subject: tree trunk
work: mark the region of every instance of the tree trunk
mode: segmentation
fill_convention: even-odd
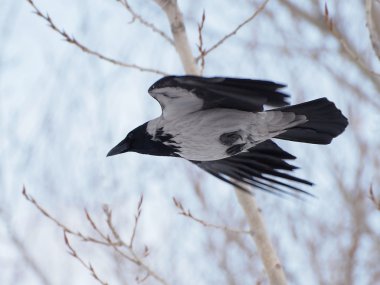
[[[251,235],[257,247],[259,252],[269,279],[272,285],[283,285],[287,284],[285,276],[282,267],[275,251],[267,234],[265,226],[259,210],[256,204],[254,197],[237,189],[235,189],[238,200],[246,215],[251,231]],[[186,74],[199,75],[200,71],[196,64],[192,54],[184,23],[182,14],[179,8],[176,0],[154,0],[163,10],[167,15],[173,36],[175,46],[180,58]]]

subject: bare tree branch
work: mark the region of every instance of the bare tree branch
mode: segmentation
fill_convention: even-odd
[[[138,222],[141,214],[142,208],[143,199],[141,195],[138,205],[137,210],[135,217],[135,222],[129,244],[128,244],[121,238],[116,229],[112,221],[112,212],[108,210],[104,211],[106,215],[107,225],[111,231],[118,242],[118,243],[122,244],[129,249],[130,254],[133,256],[134,262],[145,270],[147,274],[144,278],[139,280],[140,282],[146,279],[147,277],[152,276],[155,280],[164,285],[168,285],[167,281],[150,268],[142,259],[138,256],[133,248],[133,240],[135,235]],[[148,255],[149,250],[145,245],[144,257]],[[116,248],[117,252],[123,254],[120,249],[121,248]]]
[[[260,14],[261,10],[262,12],[269,1],[270,0],[265,0],[258,8],[254,13],[241,23],[233,30],[229,33],[227,34],[212,46],[195,58],[196,62],[197,62],[224,43],[225,41],[233,36],[244,26],[253,20],[256,16]]]
[[[320,29],[321,32],[332,35],[338,40],[341,45],[341,48],[345,51],[344,56],[348,59],[360,69],[364,74],[368,76],[371,81],[380,89],[380,82],[379,78],[380,74],[370,69],[363,61],[358,54],[358,53],[349,43],[346,38],[333,27],[333,23],[331,19],[326,23],[324,23],[317,18],[310,15],[295,5],[295,4],[288,0],[281,0],[281,3],[286,7],[293,13]],[[326,10],[325,8],[325,22],[326,20]]]
[[[105,242],[83,234],[81,232],[75,231],[71,229],[67,226],[61,223],[60,221],[53,217],[40,205],[38,203],[31,195],[27,194],[26,190],[24,185],[22,193],[26,200],[30,202],[47,218],[53,222],[53,223],[64,231],[81,239],[82,241],[95,243],[100,244],[107,246],[110,246],[110,242],[114,247],[122,246],[122,244],[118,243],[114,243],[110,241]]]
[[[87,263],[80,257],[76,251],[72,246],[67,236],[67,232],[65,231],[63,231],[64,236],[64,240],[67,247],[69,251],[69,254],[79,261],[82,266],[88,270],[91,274],[96,281],[97,279],[97,282],[103,285],[108,285],[108,283],[99,278],[99,277],[91,263]]]
[[[352,60],[356,62],[359,67],[374,76],[380,77],[380,73],[374,71],[368,67],[368,66],[362,59],[358,54],[350,45],[348,42],[336,28],[335,26],[331,24],[330,26],[331,28],[331,32],[336,38],[340,43],[343,50],[350,56]]]
[[[137,64],[127,63],[111,58],[91,49],[78,41],[72,36],[70,36],[62,29],[56,26],[56,25],[48,14],[43,14],[39,8],[34,4],[33,0],[27,0],[33,8],[36,15],[42,18],[48,23],[49,27],[62,36],[64,40],[80,49],[81,50],[86,53],[97,57],[102,60],[109,62],[116,65],[128,68],[136,69],[142,72],[148,72],[157,74],[162,75],[166,75],[168,74],[160,70],[151,68],[143,67]]]
[[[335,37],[340,43],[341,44],[341,48],[350,56],[352,60],[354,60],[357,64],[359,66],[364,70],[365,70],[373,75],[378,76],[380,76],[380,73],[374,72],[376,71],[371,70],[354,49],[342,35],[337,29],[333,22],[333,21],[329,16],[327,3],[325,3],[325,22],[327,25],[328,29]]]
[[[257,246],[260,255],[263,262],[269,278],[270,284],[275,285],[283,285],[287,284],[284,272],[278,257],[274,248],[267,233],[265,225],[261,216],[260,210],[257,206],[255,199],[252,198],[251,195],[240,190],[236,190],[236,194],[238,199],[244,210],[248,218],[248,222],[252,231],[251,234]]]
[[[143,25],[147,27],[153,31],[154,32],[158,34],[162,37],[170,44],[173,46],[174,46],[174,42],[165,32],[158,28],[152,23],[148,21],[142,16],[134,11],[134,9],[132,8],[127,0],[117,0],[117,2],[119,2],[132,16],[132,22],[136,20],[137,20]]]
[[[202,225],[202,226],[221,230],[237,234],[254,234],[249,230],[243,230],[231,228],[227,226],[216,225],[205,221],[202,219],[196,217],[191,213],[189,209],[185,210],[185,209],[181,202],[179,201],[174,197],[173,198],[173,202],[176,207],[179,211],[179,214],[192,220]]]
[[[374,51],[380,61],[380,3],[373,0],[366,0],[366,11],[367,25],[370,35],[370,37]]]
[[[113,249],[118,255],[146,271],[146,276],[142,279],[140,281],[145,279],[150,276],[163,285],[168,285],[167,281],[153,270],[138,255],[132,247],[138,221],[141,213],[142,203],[142,197],[139,202],[138,205],[137,213],[135,217],[135,222],[129,244],[126,243],[121,237],[112,221],[112,212],[103,206],[103,211],[106,216],[106,220],[108,228],[114,236],[115,241],[111,239],[109,235],[105,233],[98,227],[89,213],[85,209],[86,218],[95,232],[100,236],[100,240],[96,238],[87,236],[78,231],[74,231],[68,228],[68,227],[51,216],[33,197],[26,193],[25,186],[22,192],[25,198],[30,202],[46,217],[54,222],[57,226],[63,230],[66,245],[69,249],[70,254],[81,262],[84,267],[89,270],[94,277],[96,279],[103,284],[107,284],[99,278],[91,264],[84,262],[82,258],[80,258],[70,243],[67,237],[67,234],[80,238],[81,241],[90,242],[103,245]],[[149,249],[145,246],[143,257],[146,257],[149,253]],[[127,250],[128,254],[124,251]]]
[[[198,70],[193,57],[190,46],[185,27],[182,14],[177,4],[177,0],[154,0],[163,10],[166,14],[169,21],[175,44],[176,50],[180,57],[183,66],[187,74],[199,74],[199,70]]]
[[[22,257],[27,266],[32,270],[39,280],[40,280],[41,284],[48,285],[52,284],[49,280],[42,268],[38,265],[36,261],[29,251],[25,244],[21,241],[12,228],[10,223],[9,222],[9,218],[1,209],[0,211],[0,216],[4,221],[6,228],[7,226],[7,231],[12,242],[15,247]]]

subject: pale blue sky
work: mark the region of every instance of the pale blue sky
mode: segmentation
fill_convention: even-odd
[[[197,225],[183,221],[172,204],[171,197],[182,198],[186,205],[211,220],[236,221],[242,214],[237,205],[230,207],[235,198],[229,186],[204,174],[204,192],[212,213],[203,211],[202,205],[195,201],[188,173],[195,167],[178,159],[152,157],[130,154],[109,158],[104,156],[130,129],[160,114],[159,104],[147,95],[147,89],[160,76],[118,67],[85,54],[62,40],[61,36],[49,29],[44,21],[32,13],[32,9],[27,2],[5,0],[0,11],[0,187],[1,211],[7,216],[9,225],[28,245],[34,257],[46,256],[41,261],[42,266],[49,266],[48,274],[53,284],[83,284],[92,280],[66,253],[61,237],[61,233],[33,209],[21,195],[22,184],[50,210],[68,223],[81,227],[80,213],[85,206],[100,216],[102,203],[107,203],[125,219],[131,219],[140,193],[144,193],[144,223],[140,225],[140,242],[149,244],[154,251],[153,265],[163,272],[173,265],[177,271],[172,277],[175,283],[182,277],[185,284],[225,284],[225,277],[219,275],[218,267],[202,256],[198,249],[206,243],[205,231]],[[341,90],[323,66],[325,61],[355,82],[362,82],[361,87],[367,92],[377,96],[376,90],[355,68],[339,56],[339,47],[334,39],[323,35],[312,25],[297,26],[291,15],[277,1],[270,1],[268,7],[271,17],[263,14],[207,58],[205,76],[222,75],[269,79],[289,85],[286,91],[292,95],[292,103],[326,96],[332,100],[346,113],[352,96],[349,90]],[[161,69],[169,73],[179,74],[183,72],[174,49],[159,37],[138,24],[128,24],[131,18],[116,1],[95,0],[67,1],[35,0],[42,11],[47,11],[57,24],[80,41],[107,55],[129,62]],[[353,173],[352,166],[358,162],[350,143],[352,136],[349,129],[330,146],[311,146],[280,143],[300,158],[294,163],[302,168],[296,174],[317,183],[313,191],[319,198],[305,203],[258,194],[258,198],[266,213],[277,207],[287,208],[295,218],[297,213],[320,216],[328,222],[331,217],[340,213],[338,194],[334,194],[330,170],[327,166],[330,154],[345,162],[346,173]],[[206,46],[210,45],[250,14],[248,1],[239,0],[235,6],[228,2],[199,1],[194,7],[195,1],[178,1],[184,10],[191,45],[196,54],[197,28],[194,16],[198,22],[204,8],[206,12],[205,34],[204,38]],[[0,284],[12,284],[13,264],[20,257],[10,245],[6,225],[0,225],[0,237],[6,241],[0,248],[0,267],[4,266],[6,273],[0,275]],[[304,277],[297,277],[298,282],[313,274],[302,266],[307,259],[305,252],[298,251],[288,231],[280,242],[285,245],[283,254],[292,257],[287,267]],[[167,21],[153,1],[131,2],[136,9],[169,33]],[[287,231],[289,221],[284,217],[269,213],[267,217],[271,233],[280,234]],[[250,259],[231,248],[229,253],[238,273]],[[365,34],[364,15],[358,10],[355,14],[354,34]],[[369,121],[380,122],[379,117],[370,106],[355,111],[365,113]],[[23,284],[40,284],[27,269],[21,279]],[[378,142],[372,134],[379,128],[377,123],[371,123],[365,133],[368,138]],[[183,258],[176,256],[166,247],[174,244],[182,249]],[[313,60],[310,50],[323,48],[318,61]],[[368,37],[364,36],[359,46],[365,50],[369,45]],[[366,183],[373,179],[376,170],[369,168]],[[306,235],[316,231],[302,223]],[[220,242],[221,236],[215,236],[215,243]],[[351,5],[360,7],[359,0]],[[365,56],[372,56],[370,50]],[[310,276],[310,284],[315,284]],[[330,253],[324,248],[324,254]]]

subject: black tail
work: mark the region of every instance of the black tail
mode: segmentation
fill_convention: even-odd
[[[296,105],[283,107],[281,108],[275,109],[276,111],[291,112],[300,115],[305,115],[308,121],[306,123],[296,126],[277,136],[276,138],[293,141],[316,144],[329,144],[331,140],[343,132],[348,124],[347,118],[342,114],[340,110],[336,108],[335,104],[329,101],[325,98],[321,98],[315,100]]]

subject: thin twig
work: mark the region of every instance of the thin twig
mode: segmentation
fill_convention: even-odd
[[[253,232],[252,231],[246,230],[234,229],[227,226],[216,225],[211,223],[209,223],[201,219],[196,217],[191,213],[189,209],[185,210],[185,209],[180,201],[178,201],[174,196],[173,199],[172,197],[175,207],[179,210],[179,214],[192,220],[200,224],[205,227],[217,229],[237,234],[251,234],[252,236]]]
[[[331,32],[336,38],[340,43],[343,50],[364,70],[365,70],[369,73],[375,76],[380,77],[380,73],[377,72],[369,68],[367,65],[358,54],[354,51],[346,40],[338,31],[332,23],[331,26]]]
[[[106,244],[111,246],[114,247],[124,247],[125,245],[124,243],[119,240],[121,239],[116,239],[116,241],[112,241],[112,240],[109,235],[104,234],[98,227],[94,221],[91,216],[85,208],[85,212],[86,218],[89,222],[91,226],[98,235],[104,240]],[[130,258],[129,256],[129,260],[132,261]]]
[[[131,248],[133,248],[133,243],[136,233],[137,226],[140,218],[142,209],[141,209],[143,201],[143,195],[141,195],[140,198],[137,209],[137,214],[135,215],[135,219],[133,228],[129,244],[130,249]]]
[[[139,277],[136,277],[136,282],[139,283],[139,284],[144,282],[149,276],[149,275],[147,272],[144,277],[140,279]]]
[[[135,11],[130,5],[127,0],[117,0],[132,16],[132,22],[136,20],[137,20],[143,25],[149,28],[150,29],[154,32],[158,34],[166,40],[170,45],[174,46],[174,42],[165,32],[158,28],[151,22],[147,21],[144,17],[137,13]]]
[[[140,215],[142,210],[143,196],[141,196],[138,204],[137,211],[135,218],[135,223],[130,241],[130,244],[128,244],[123,240],[121,238],[112,222],[112,212],[103,207],[103,209],[106,215],[107,225],[110,230],[118,242],[118,243],[122,244],[128,248],[130,253],[133,257],[133,262],[137,265],[143,268],[146,272],[148,276],[146,276],[142,279],[144,280],[148,277],[151,276],[163,285],[168,285],[167,281],[160,276],[154,271],[137,255],[132,246],[133,241]],[[120,248],[115,247],[115,251],[119,253],[123,257],[125,257],[125,253],[120,250]],[[144,252],[144,257],[148,255],[149,250],[145,245]],[[130,258],[129,256],[126,257]],[[140,281],[141,283],[141,278]]]
[[[325,4],[325,13],[324,18],[325,16],[325,22],[328,28],[328,29],[335,38],[340,42],[341,46],[341,47],[351,58],[353,60],[364,70],[365,70],[371,74],[376,76],[380,76],[380,73],[374,71],[367,66],[367,65],[359,55],[350,45],[346,39],[341,35],[334,24],[332,19],[329,17],[328,10],[327,1]]]
[[[376,209],[380,211],[380,200],[376,197],[375,196],[373,190],[373,186],[371,185],[369,189],[369,197],[371,201],[372,201],[376,208]]]
[[[202,75],[204,70],[205,64],[205,50],[203,46],[203,38],[202,34],[204,26],[205,19],[206,19],[205,15],[205,11],[203,11],[201,21],[198,25],[198,38],[199,42],[197,46],[200,54],[200,62],[201,60],[200,69],[200,74]]]
[[[103,206],[103,210],[106,214],[106,219],[108,228],[110,229],[116,240],[116,241],[113,242],[110,237],[102,232],[98,227],[94,221],[89,213],[85,210],[86,212],[86,217],[94,231],[105,241],[105,243],[112,247],[120,256],[137,265],[140,265],[138,261],[124,252],[123,252],[121,248],[126,247],[128,247],[127,246],[124,241],[120,238],[120,236],[115,228],[112,224],[111,220],[112,218],[111,214],[112,215],[110,210],[107,210],[107,214],[105,211],[109,208],[105,206]],[[110,220],[109,224],[108,220]],[[109,214],[110,216],[107,215]]]
[[[103,285],[107,285],[109,284],[101,279],[100,278],[96,272],[95,268],[89,262],[88,264],[80,257],[76,251],[72,246],[67,236],[67,232],[65,230],[63,231],[64,237],[64,241],[69,251],[69,254],[79,261],[82,265],[85,268],[90,272],[94,279],[98,281],[98,283],[102,284]]]
[[[289,0],[282,0],[281,4],[285,5],[291,12],[296,14],[308,22],[319,28],[321,32],[329,34],[335,37],[339,42],[343,51],[345,51],[343,54],[363,72],[367,75],[371,75],[370,80],[375,83],[375,85],[379,86],[379,81],[378,81],[380,74],[370,69],[365,63],[359,56],[355,50],[348,42],[336,29],[333,24],[333,20],[326,16],[326,9],[327,5],[325,5],[325,13],[324,17],[325,19],[325,23],[321,22],[318,17],[314,17],[303,10]]]
[[[66,232],[79,238],[83,241],[87,242],[91,242],[107,246],[121,246],[119,243],[110,241],[105,242],[94,238],[83,234],[80,232],[75,231],[63,224],[55,218],[50,215],[31,195],[27,194],[25,186],[23,186],[22,194],[26,199],[26,200],[30,202],[46,217],[54,223],[60,228]]]
[[[102,208],[106,215],[107,226],[112,233],[116,241],[114,241],[98,227],[87,210],[85,210],[86,219],[94,230],[100,236],[101,240],[92,237],[86,236],[79,232],[72,230],[50,215],[31,195],[27,194],[26,190],[24,185],[22,193],[26,199],[34,205],[45,217],[54,222],[57,226],[63,230],[65,237],[65,242],[69,249],[69,253],[75,257],[77,257],[77,254],[70,244],[66,234],[69,234],[79,238],[83,241],[104,245],[111,248],[122,257],[140,267],[147,272],[147,274],[163,285],[167,285],[168,283],[145,263],[136,253],[130,244],[127,244],[120,236],[112,222],[112,212],[106,207]],[[135,217],[135,223],[132,234],[134,236],[136,232],[136,229],[142,209],[142,198],[140,198],[138,206],[138,211]],[[81,258],[77,258],[85,267],[92,272],[93,268],[90,264],[85,263]],[[143,258],[149,255],[149,248],[145,245],[144,249]],[[129,251],[130,256],[122,250],[124,248]],[[132,243],[134,238],[131,237]],[[106,282],[101,284],[107,284]]]
[[[229,33],[227,34],[223,37],[221,39],[208,49],[205,50],[203,54],[198,55],[195,60],[197,62],[203,58],[221,45],[228,39],[233,36],[244,26],[250,22],[258,15],[262,12],[269,1],[270,0],[265,0],[258,8],[254,13],[241,23],[233,30]]]
[[[115,227],[113,226],[112,219],[112,210],[106,205],[103,206],[103,211],[106,216],[106,221],[107,225],[111,232],[113,236],[118,242],[124,246],[127,246],[121,238]]]
[[[128,68],[136,69],[142,72],[148,72],[157,74],[162,75],[169,75],[161,70],[151,68],[143,67],[139,65],[130,63],[126,63],[109,57],[91,49],[83,44],[76,40],[74,36],[70,36],[62,29],[57,27],[56,25],[48,14],[43,14],[39,8],[34,4],[33,0],[27,0],[33,8],[35,14],[42,18],[48,23],[49,27],[59,34],[63,37],[65,41],[75,46],[84,52],[91,55],[95,56],[100,59],[111,63],[120,66]]]

